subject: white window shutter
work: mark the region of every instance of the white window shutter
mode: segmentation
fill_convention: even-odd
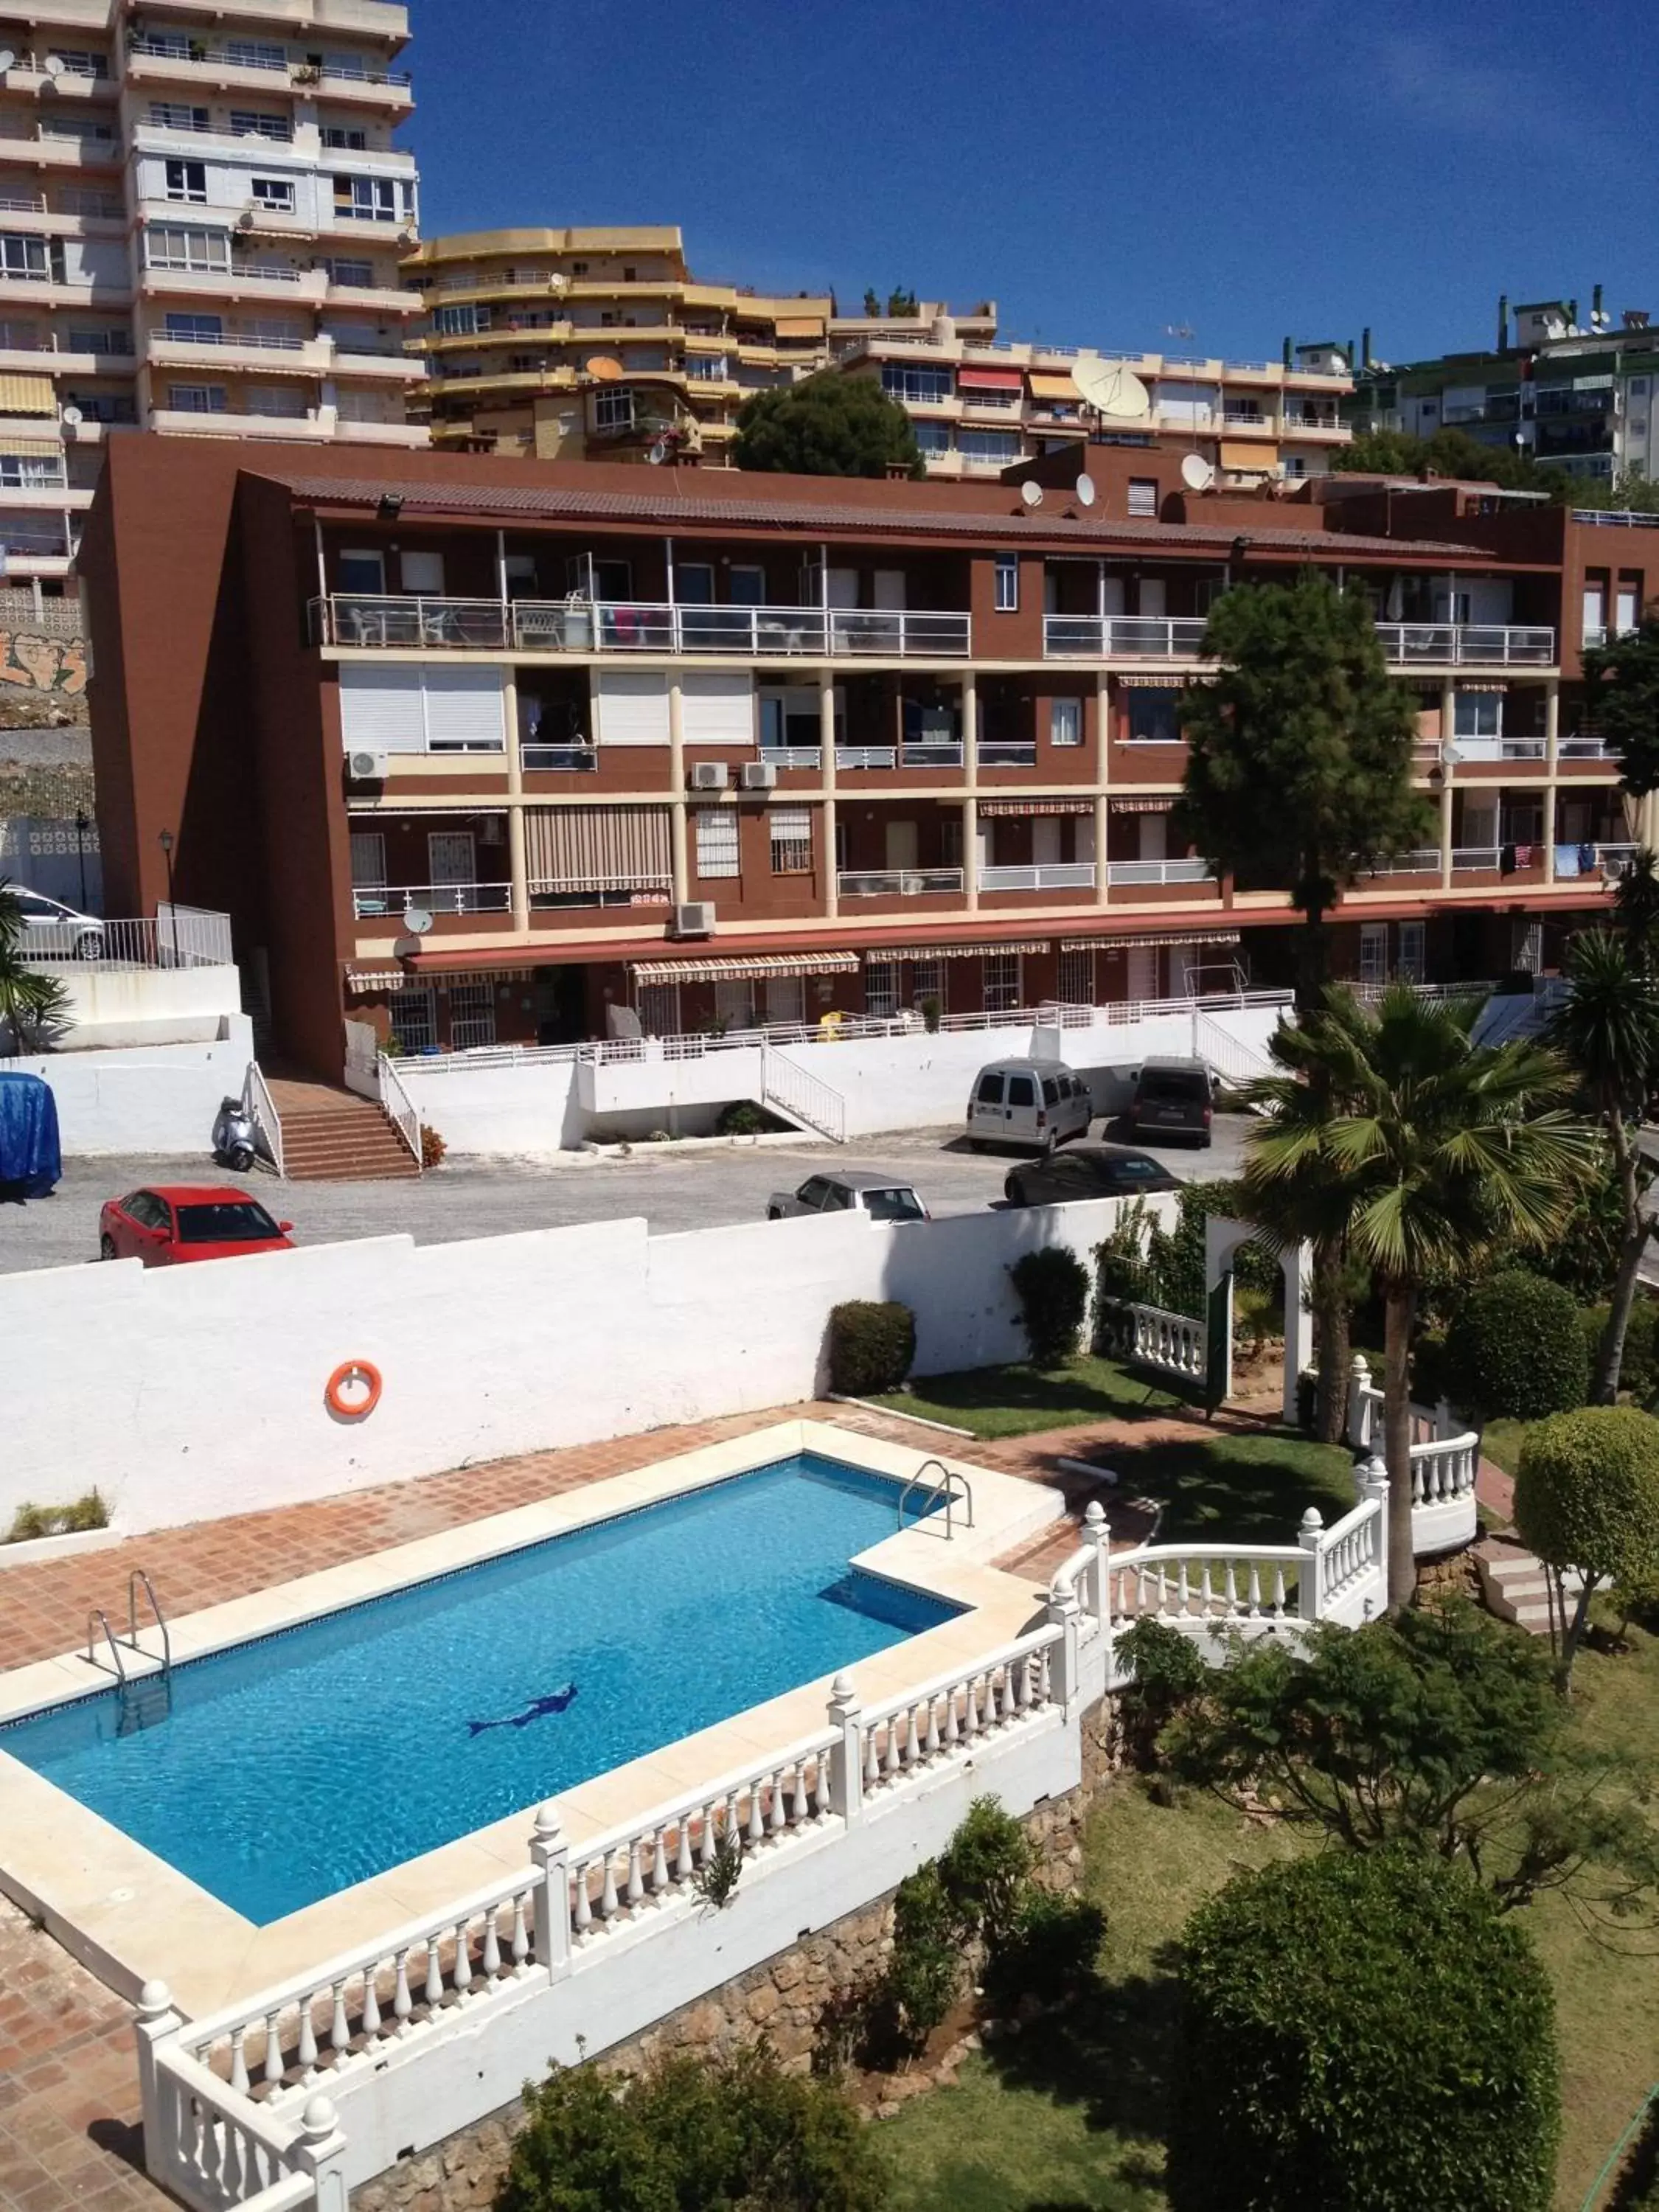
[[[668,680],[665,673],[636,671],[599,671],[596,675],[594,697],[597,741],[601,744],[667,745],[669,742]]]
[[[752,676],[746,672],[689,672],[682,677],[682,726],[684,743],[749,748],[756,742]]]
[[[339,695],[344,750],[419,753],[425,750],[424,693],[419,669],[353,663],[342,665],[339,673]]]
[[[429,669],[424,672],[428,745],[432,750],[504,750],[506,743],[503,687],[499,672],[492,668],[461,667]]]

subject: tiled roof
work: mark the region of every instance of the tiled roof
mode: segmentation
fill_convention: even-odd
[[[387,497],[427,514],[638,523],[671,530],[737,526],[840,536],[866,531],[885,538],[932,536],[1003,543],[1161,545],[1225,551],[1242,538],[1252,549],[1290,553],[1470,559],[1469,545],[1249,525],[1245,527],[1128,521],[917,506],[807,503],[744,495],[683,496],[668,489],[635,493],[516,486],[465,486],[433,482],[289,477],[263,465],[257,473],[278,477],[301,504],[376,507]]]

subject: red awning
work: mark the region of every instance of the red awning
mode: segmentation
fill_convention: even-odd
[[[1024,388],[1023,373],[1018,370],[963,367],[957,371],[957,383],[959,390],[1018,392]]]

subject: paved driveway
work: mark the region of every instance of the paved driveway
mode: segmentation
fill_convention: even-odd
[[[878,1172],[911,1182],[937,1214],[970,1212],[998,1200],[1012,1155],[974,1155],[962,1149],[955,1130],[933,1129],[860,1140],[842,1148],[806,1144],[657,1155],[641,1146],[628,1158],[584,1159],[578,1164],[455,1158],[418,1182],[280,1184],[255,1176],[249,1184],[281,1217],[294,1218],[296,1241],[310,1244],[405,1231],[424,1243],[639,1215],[659,1234],[760,1219],[771,1191],[793,1188],[824,1164]],[[207,1160],[101,1158],[70,1161],[52,1200],[0,1206],[0,1272],[61,1266],[94,1259],[101,1202],[149,1182],[223,1181]],[[1183,1179],[1236,1173],[1247,1121],[1223,1115],[1211,1151],[1150,1146]]]

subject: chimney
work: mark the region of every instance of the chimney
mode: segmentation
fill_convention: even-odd
[[[1293,366],[1293,339],[1287,335],[1283,341],[1283,366],[1288,369]]]
[[[1372,356],[1372,331],[1368,325],[1361,332],[1361,368],[1368,370],[1371,367]]]
[[[1509,351],[1509,302],[1507,295],[1500,295],[1498,306],[1498,349],[1500,354]]]
[[[1576,298],[1567,302],[1567,309],[1569,330],[1576,329],[1578,325],[1578,302]]]
[[[1604,286],[1599,283],[1593,287],[1592,303],[1592,326],[1598,329],[1601,328],[1604,318],[1603,301]]]

